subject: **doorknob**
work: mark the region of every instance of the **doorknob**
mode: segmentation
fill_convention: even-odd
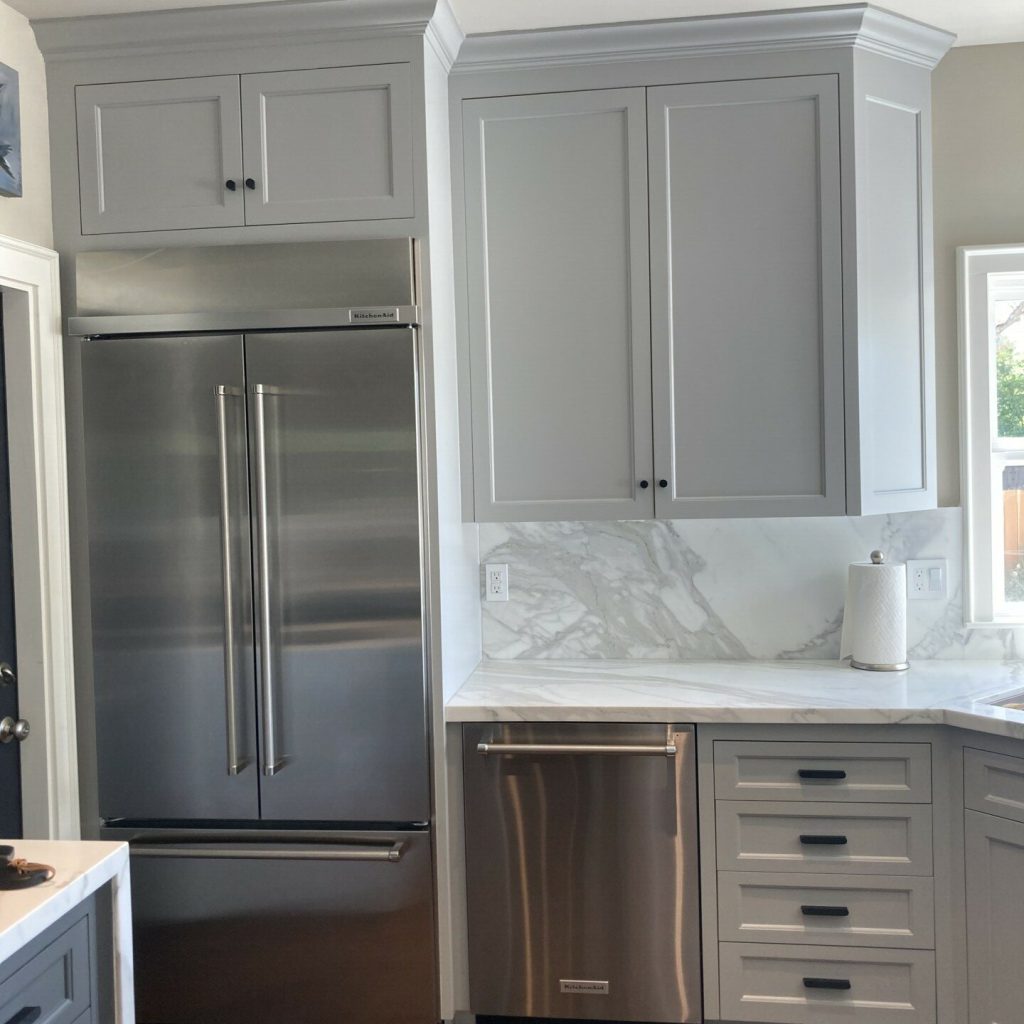
[[[30,733],[30,725],[28,721],[23,719],[16,720],[12,717],[8,716],[0,720],[0,743],[6,744],[16,739],[19,743],[27,739]]]
[[[0,662],[0,686],[11,686],[16,685],[17,681],[16,675],[12,667],[7,662]]]

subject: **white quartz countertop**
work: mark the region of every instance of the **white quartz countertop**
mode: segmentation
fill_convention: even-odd
[[[120,842],[53,841],[0,839],[0,844],[14,846],[16,857],[53,866],[55,870],[54,879],[31,888],[11,891],[0,891],[0,964],[106,883],[123,876],[128,863],[128,845]]]
[[[1024,740],[1024,712],[991,706],[982,700],[1024,691],[1024,662],[917,661],[903,673],[879,673],[854,670],[845,662],[827,661],[704,662],[515,660],[483,662],[447,703],[446,717],[449,722],[521,721],[594,721],[795,724],[944,724]]]

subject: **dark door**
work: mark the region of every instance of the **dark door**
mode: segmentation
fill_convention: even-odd
[[[0,740],[0,838],[21,838],[21,785],[19,743],[14,737],[15,724],[18,720],[18,706],[16,676],[15,617],[12,557],[8,439],[3,339],[3,309],[0,297]]]
[[[263,820],[305,820],[374,823],[427,821],[429,802],[421,609],[415,339],[413,330],[372,330],[250,335],[245,339],[256,557],[262,757],[261,806]]]
[[[86,341],[83,350],[83,371],[92,620],[100,815],[105,819],[255,819],[259,817],[251,617],[251,583],[242,338],[235,336]]]

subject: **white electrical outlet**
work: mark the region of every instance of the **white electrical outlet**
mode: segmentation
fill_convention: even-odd
[[[913,600],[940,599],[947,597],[947,559],[932,559],[908,560],[906,564],[908,599]]]
[[[508,565],[503,563],[487,563],[485,567],[485,597],[487,601],[499,601],[506,602],[509,598],[508,573]]]

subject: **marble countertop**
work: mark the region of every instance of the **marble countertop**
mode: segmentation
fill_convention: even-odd
[[[121,842],[18,840],[0,840],[0,844],[15,846],[15,856],[34,862],[49,864],[55,868],[55,877],[50,881],[29,889],[0,892],[0,964],[19,950],[103,885],[124,876],[128,863],[128,845]]]
[[[784,724],[878,724],[947,725],[1024,740],[1024,712],[990,706],[983,699],[1024,692],[1024,662],[938,660],[913,662],[910,670],[896,674],[858,671],[839,661],[709,661],[701,662],[622,661],[598,660],[484,661],[446,704],[448,722],[513,721],[601,721]]]

